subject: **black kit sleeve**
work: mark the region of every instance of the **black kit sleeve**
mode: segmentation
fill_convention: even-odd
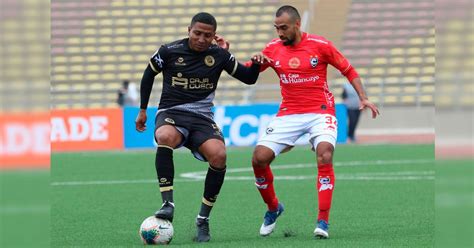
[[[224,68],[224,69],[228,74],[246,84],[250,85],[255,84],[258,78],[260,71],[260,66],[261,65],[252,63],[250,67],[247,67],[242,64],[238,62],[232,54],[228,53],[229,59]]]
[[[154,79],[157,74],[152,68],[150,64],[149,64],[145,70],[140,84],[140,108],[143,109],[147,109],[148,104],[152,89],[154,81]]]

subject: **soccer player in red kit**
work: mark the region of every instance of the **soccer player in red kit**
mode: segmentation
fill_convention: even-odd
[[[296,140],[305,134],[309,132],[311,146],[316,153],[318,172],[316,186],[318,194],[318,204],[319,211],[314,235],[319,238],[329,238],[328,226],[329,214],[335,182],[333,167],[333,154],[337,137],[337,121],[335,115],[335,107],[333,94],[329,90],[326,78],[328,64],[338,69],[351,83],[358,94],[360,101],[360,109],[369,108],[374,119],[379,113],[377,107],[369,101],[364,92],[359,75],[346,58],[335,48],[331,42],[320,36],[310,34],[300,31],[301,19],[296,8],[287,5],[279,8],[276,13],[274,24],[279,38],[273,40],[267,44],[261,54],[254,55],[254,59],[270,61],[260,66],[260,71],[272,67],[279,77],[282,99],[279,110],[276,116],[269,124],[264,135],[259,140],[253,154],[252,164],[256,180],[256,185],[268,209],[264,217],[264,221],[260,229],[260,235],[266,236],[272,233],[275,227],[276,220],[284,210],[283,204],[279,202],[276,196],[273,184],[273,176],[270,164],[278,154],[287,151],[293,147]]]

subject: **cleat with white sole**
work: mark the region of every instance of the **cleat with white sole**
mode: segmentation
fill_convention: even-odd
[[[317,226],[314,231],[314,234],[316,238],[325,239],[329,238],[329,233],[328,228],[329,230],[329,225],[326,221],[322,220],[319,220],[317,224]]]
[[[273,231],[276,225],[276,221],[279,216],[283,213],[284,209],[284,208],[283,204],[279,203],[278,202],[278,207],[276,211],[270,212],[272,211],[268,211],[265,213],[263,225],[262,223],[260,230],[260,235],[262,236],[266,236],[270,235]]]

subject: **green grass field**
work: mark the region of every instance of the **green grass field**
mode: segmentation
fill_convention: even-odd
[[[21,170],[17,171],[0,171],[0,247],[49,247],[50,231],[49,227],[50,223],[49,174],[49,170]]]
[[[315,155],[306,147],[299,147],[278,157],[272,165],[275,177],[277,196],[285,205],[286,211],[279,219],[275,232],[269,237],[259,237],[258,232],[266,208],[254,184],[250,163],[252,148],[228,148],[228,170],[225,182],[211,216],[211,242],[206,246],[217,247],[356,247],[422,247],[433,246],[434,234],[434,145],[341,145],[336,148],[335,161],[336,183],[330,221],[330,240],[315,240],[312,235],[317,214],[317,193],[315,187],[316,170]],[[133,151],[131,152],[57,153],[52,155],[51,183],[51,245],[55,247],[68,246],[89,246],[93,247],[116,246],[143,246],[137,232],[141,221],[161,206],[161,200],[156,180],[153,151]],[[195,232],[194,221],[199,209],[203,186],[203,177],[208,165],[194,159],[187,150],[177,150],[175,154],[175,218],[174,223],[175,235],[171,245],[188,246],[196,245],[191,241]]]

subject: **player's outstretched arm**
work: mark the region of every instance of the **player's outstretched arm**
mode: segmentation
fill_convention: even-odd
[[[362,83],[360,77],[355,77],[351,82],[352,85],[356,91],[359,97],[360,101],[359,106],[359,110],[364,110],[362,109],[368,108],[371,110],[372,114],[372,118],[376,118],[378,114],[379,115],[380,115],[379,111],[376,105],[368,100],[368,99],[362,86]]]
[[[379,111],[376,105],[368,100],[369,99],[364,99],[360,101],[360,105],[359,109],[362,110],[366,108],[369,108],[371,110],[372,114],[372,118],[376,118],[378,114],[379,115],[380,115]]]
[[[273,61],[273,60],[262,53],[261,52],[253,55],[251,59],[252,62],[255,63],[262,65],[268,65],[272,63]]]
[[[330,64],[336,68],[347,78],[354,88],[358,95],[360,100],[359,109],[362,110],[366,108],[370,108],[372,112],[372,118],[376,118],[376,116],[380,114],[378,109],[376,105],[369,101],[367,97],[363,88],[361,80],[356,70],[352,66],[346,58],[330,43],[326,48],[325,52]]]
[[[255,84],[261,70],[262,71],[262,67],[268,67],[272,60],[261,53],[252,56],[251,60],[243,64],[242,64],[237,61],[235,61],[236,64],[232,65],[233,69],[227,68],[226,71],[233,77],[238,79],[244,83],[250,85]]]
[[[236,70],[230,73],[229,74],[235,78],[248,85],[252,85],[255,84],[258,78],[260,71],[260,65],[255,63],[253,63],[248,67],[242,64],[237,61],[235,61],[236,65]]]

